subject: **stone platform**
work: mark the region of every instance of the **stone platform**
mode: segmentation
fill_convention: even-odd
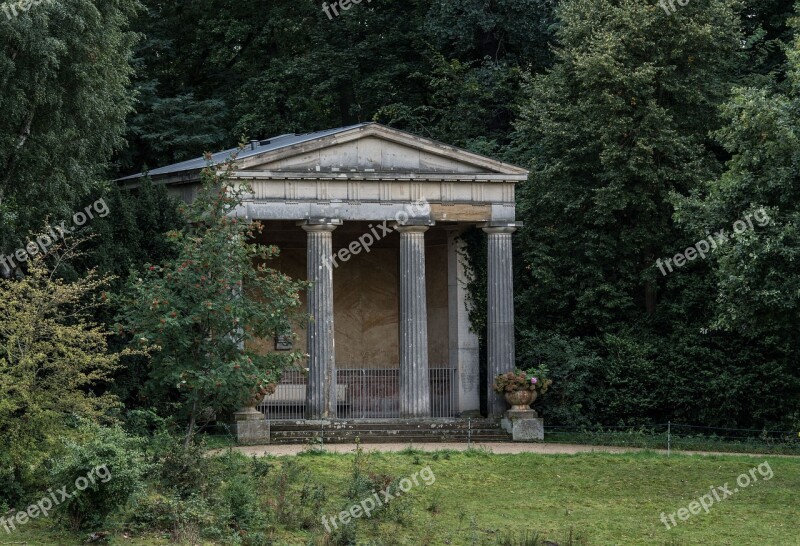
[[[544,428],[543,419],[538,418],[538,413],[534,410],[508,410],[505,415],[501,420],[501,426],[503,430],[512,435],[513,441],[518,442],[531,442],[544,440]]]
[[[270,420],[271,444],[303,444],[313,442],[328,444],[347,444],[355,442],[356,438],[363,444],[448,442],[459,443],[511,442],[512,437],[501,428],[498,420],[481,418],[475,419],[452,418],[392,419],[325,420]]]

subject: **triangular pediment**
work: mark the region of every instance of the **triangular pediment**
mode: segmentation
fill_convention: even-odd
[[[359,125],[343,131],[273,150],[268,150],[237,161],[238,171],[256,171],[308,173],[421,173],[477,175],[485,174],[508,175],[513,178],[523,177],[528,173],[524,169],[460,149],[384,126],[372,123]]]

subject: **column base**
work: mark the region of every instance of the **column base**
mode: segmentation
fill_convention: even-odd
[[[501,427],[508,433],[512,435],[513,441],[527,442],[544,441],[544,436],[543,419],[538,418],[536,410],[508,410],[505,415],[501,420]]]
[[[270,444],[270,426],[269,422],[261,412],[254,408],[244,408],[234,413],[234,422],[231,428],[239,444]]]

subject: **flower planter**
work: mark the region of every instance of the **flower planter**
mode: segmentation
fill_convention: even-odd
[[[522,389],[504,393],[505,400],[510,404],[512,410],[528,410],[530,405],[537,399],[537,394],[536,390]]]

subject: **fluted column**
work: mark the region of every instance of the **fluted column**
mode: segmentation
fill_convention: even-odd
[[[336,379],[333,302],[333,273],[331,264],[332,248],[332,232],[338,225],[332,222],[301,225],[307,233],[307,279],[311,284],[307,291],[307,308],[310,316],[307,333],[307,344],[309,375],[308,373],[305,415],[307,419],[323,419],[336,417]]]
[[[400,235],[400,417],[427,417],[431,416],[428,352],[426,284],[425,265],[425,244],[424,235],[429,227],[407,225],[395,227]]]
[[[487,296],[488,304],[487,327],[488,385],[488,412],[490,417],[499,417],[508,409],[503,397],[491,390],[495,375],[515,370],[514,311],[512,253],[512,233],[517,229],[512,226],[482,228],[488,235],[488,281]]]

